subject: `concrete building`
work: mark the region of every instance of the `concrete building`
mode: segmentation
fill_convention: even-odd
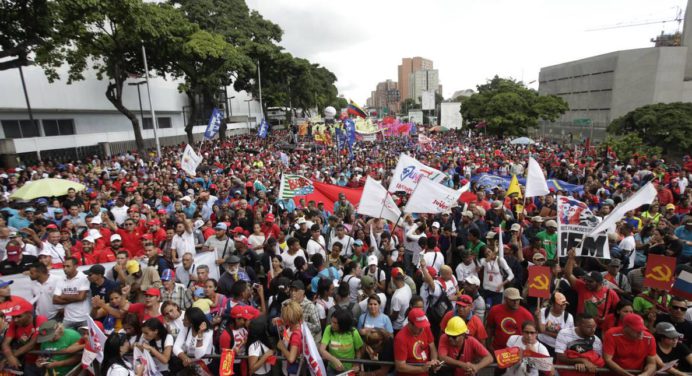
[[[30,121],[18,69],[0,71],[0,155],[15,154],[25,161],[29,161],[53,157],[78,158],[103,152],[105,143],[112,154],[134,150],[134,134],[130,121],[107,100],[105,94],[107,82],[98,80],[93,72],[87,72],[84,80],[68,85],[64,79],[49,84],[41,68],[33,66],[23,68],[24,75],[35,124]],[[158,135],[162,145],[168,145],[186,140],[184,129],[189,113],[187,95],[178,92],[178,81],[153,78],[151,82],[151,98],[158,122]],[[147,92],[147,84],[136,86],[126,86],[123,102],[139,118],[143,137],[147,146],[153,146],[154,135]],[[237,93],[229,86],[228,92],[231,114],[237,123],[228,125],[229,129],[255,127],[254,118],[260,113],[258,101],[252,101],[245,92]],[[206,127],[205,121],[199,121],[192,130],[195,135],[201,135]],[[133,79],[130,83],[141,82],[145,79]],[[141,113],[138,87],[141,95]],[[251,123],[247,122],[249,113]]]
[[[410,74],[422,70],[429,70],[433,69],[433,61],[431,60],[420,57],[414,57],[412,58],[402,58],[402,62],[398,67],[398,87],[401,95],[400,100],[402,102],[408,98],[413,98],[410,94]]]
[[[543,133],[571,134],[578,140],[588,137],[599,139],[605,138],[605,129],[611,121],[641,106],[658,103],[683,102],[692,101],[692,41],[692,8],[689,0],[685,19],[685,25],[681,46],[665,46],[618,51],[552,66],[541,68],[539,76],[539,93],[543,95],[552,94],[563,98],[569,105],[569,110],[554,123],[543,124]]]
[[[408,98],[414,99],[415,103],[420,103],[420,98],[423,91],[434,91],[441,95],[441,86],[439,83],[439,74],[437,69],[429,69],[427,70],[421,70],[410,74],[409,79],[409,91]]]
[[[400,96],[399,92],[398,83],[391,80],[387,80],[376,84],[376,90],[371,92],[371,96],[367,101],[367,105],[369,109],[388,114],[399,112],[399,100]]]

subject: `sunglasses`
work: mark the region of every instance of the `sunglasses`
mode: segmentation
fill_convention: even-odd
[[[677,306],[671,306],[670,308],[671,310],[686,311],[687,309],[687,307]]]

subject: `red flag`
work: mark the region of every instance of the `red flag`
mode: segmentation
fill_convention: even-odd
[[[495,357],[499,368],[504,369],[508,368],[517,363],[521,360],[520,349],[517,347],[509,347],[511,348],[500,349],[494,351]]]
[[[676,258],[653,254],[648,255],[646,270],[644,274],[645,278],[643,284],[644,286],[669,291],[673,285],[674,279],[674,273],[676,266]]]
[[[533,265],[528,267],[529,275],[527,281],[529,289],[528,296],[546,299],[550,298],[550,267]]]
[[[326,210],[333,212],[334,202],[338,201],[339,193],[344,193],[348,201],[355,206],[359,203],[363,192],[363,187],[357,188],[348,188],[330,184],[313,181],[314,192],[308,195],[294,197],[294,201],[298,204],[300,199],[303,198],[308,202],[313,199],[316,202],[323,202]]]
[[[235,351],[231,349],[223,349],[222,351],[220,364],[219,375],[222,376],[229,376],[233,375],[233,368],[235,357]]]

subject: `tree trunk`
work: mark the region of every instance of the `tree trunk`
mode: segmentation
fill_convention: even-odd
[[[131,122],[135,137],[135,140],[138,154],[144,159],[147,160],[148,156],[143,140],[140,126],[136,115],[122,104],[123,87],[125,79],[122,77],[118,77],[110,80],[106,92],[106,97],[120,113],[124,114]]]
[[[188,90],[186,93],[187,94],[190,106],[190,112],[188,120],[185,129],[189,145],[194,145],[194,139],[192,131],[194,126],[194,122],[196,121],[197,113],[197,105],[195,97],[194,92]]]

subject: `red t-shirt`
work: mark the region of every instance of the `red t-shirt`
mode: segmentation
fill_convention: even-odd
[[[423,330],[418,336],[414,336],[407,326],[398,332],[394,339],[394,355],[395,361],[404,361],[407,363],[413,363],[424,364],[431,360],[430,348],[430,344],[435,342],[430,330]],[[417,374],[406,373],[405,375],[412,376],[427,376],[428,372],[415,373]],[[396,375],[402,375],[402,373],[397,372]]]
[[[131,303],[128,308],[128,313],[135,313],[138,317],[141,322],[144,322],[153,317],[159,319],[163,324],[164,322],[163,316],[160,314],[157,316],[152,316],[147,312],[146,307],[144,303]]]
[[[83,252],[83,250],[81,251],[73,252],[72,257],[76,258],[78,261],[78,265],[92,265],[98,263],[97,255],[96,254],[92,252],[92,253]]]
[[[131,256],[133,257],[144,256],[144,249],[141,242],[141,238],[144,233],[136,229],[131,232],[119,228],[116,232],[121,236],[122,240],[122,248],[125,248],[131,252]]]
[[[442,333],[439,343],[438,353],[440,356],[444,355],[463,362],[469,362],[474,363],[478,361],[489,354],[488,350],[476,339],[474,337],[468,336],[465,340],[463,346],[463,353],[459,355],[461,348],[452,346],[449,342],[448,336]],[[454,367],[455,376],[465,376],[465,371],[458,367]]]
[[[35,327],[33,318],[30,323],[26,326],[21,327],[17,326],[15,322],[10,322],[4,338],[16,339],[19,348],[29,342],[38,333],[38,329],[44,322],[48,321],[46,317],[42,315],[40,315],[35,318]],[[39,355],[27,353],[22,361],[28,363],[34,363]],[[41,345],[37,343],[34,350],[39,350]]]
[[[572,288],[577,292],[578,298],[577,313],[583,313],[585,308],[585,302],[588,301],[595,303],[598,308],[599,317],[596,317],[597,321],[600,321],[610,309],[610,307],[615,307],[620,299],[616,293],[605,287],[602,287],[598,290],[594,292],[587,289],[585,281],[578,279]],[[606,297],[608,293],[610,295],[607,300],[607,305],[606,302]]]
[[[475,338],[480,341],[485,341],[488,336],[483,323],[478,316],[472,314],[470,320],[464,320],[466,323],[469,331],[469,335]],[[453,310],[446,313],[441,321],[440,327],[443,333],[449,320],[453,317],[457,315]]]
[[[521,327],[523,322],[528,321],[534,321],[534,317],[528,310],[521,306],[515,311],[510,311],[504,303],[499,305],[496,305],[491,308],[487,317],[487,325],[494,325],[494,335],[492,345],[494,349],[502,349],[506,347],[506,343],[510,336],[515,335],[520,335],[522,332]]]
[[[648,331],[644,331],[642,339],[633,340],[628,338],[623,331],[623,327],[615,327],[606,332],[603,343],[603,355],[611,355],[614,362],[624,369],[643,369],[646,362],[646,357],[656,355],[656,343],[654,338]]]
[[[116,261],[116,254],[112,251],[110,247],[105,249],[101,250],[96,253],[96,259],[98,263],[103,263],[112,262]]]
[[[160,244],[166,240],[166,231],[161,228],[160,228],[155,232],[151,233],[153,237],[155,246],[159,246]]]

